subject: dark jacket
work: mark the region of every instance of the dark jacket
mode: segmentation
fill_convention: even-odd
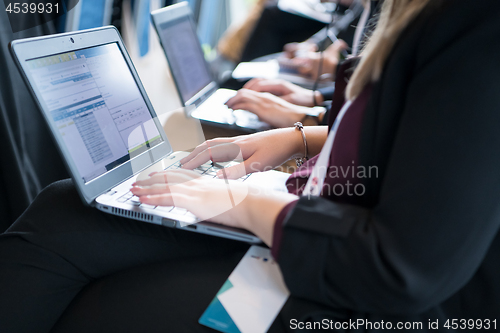
[[[22,78],[13,60],[8,47],[9,42],[15,39],[39,36],[56,32],[55,25],[53,21],[42,24],[41,20],[44,15],[38,13],[29,15],[17,14],[12,17],[14,24],[11,26],[7,12],[1,6],[0,15],[0,141],[2,145],[2,151],[0,155],[0,233],[8,228],[27,207],[42,188],[57,180],[67,178],[68,174],[44,120]],[[13,33],[12,28],[30,27],[35,27]]]
[[[401,35],[387,62],[381,79],[375,84],[364,118],[359,150],[360,165],[378,167],[378,177],[366,180],[367,193],[357,205],[340,204],[325,198],[302,198],[285,219],[279,261],[286,283],[293,296],[282,312],[282,320],[287,323],[291,318],[307,320],[363,318],[375,321],[385,320],[422,322],[424,331],[428,328],[428,320],[438,320],[441,331],[447,319],[487,319],[500,321],[500,189],[500,9],[500,2],[496,0],[433,0],[430,9],[424,11]]]

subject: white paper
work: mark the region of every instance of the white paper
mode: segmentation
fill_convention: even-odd
[[[331,14],[326,12],[321,12],[312,8],[319,3],[318,1],[314,2],[309,0],[279,0],[278,4],[278,8],[283,11],[313,19],[320,22],[327,23],[331,22]]]
[[[252,246],[229,277],[229,281],[232,283],[233,287],[219,296],[218,298],[238,328],[243,333],[262,333],[267,331],[271,325],[288,298],[289,292],[284,283],[282,275],[278,265],[272,258],[269,249],[264,248],[257,246]]]
[[[268,61],[262,62],[243,62],[239,64],[235,69],[232,74],[233,78],[238,79],[261,78],[265,78],[270,79],[275,78],[279,75],[279,71],[280,67],[277,60],[273,59]]]

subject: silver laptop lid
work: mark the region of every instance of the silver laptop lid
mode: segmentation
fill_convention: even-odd
[[[186,1],[151,12],[152,18],[161,43],[167,58],[172,75],[182,102],[184,106],[193,105],[198,105],[212,94],[218,87],[211,75],[200,44],[196,31],[192,13]]]
[[[98,196],[172,152],[171,147],[128,55],[117,30],[113,26],[76,32],[14,41],[11,44],[11,50],[46,120],[76,185],[85,202],[90,203]]]

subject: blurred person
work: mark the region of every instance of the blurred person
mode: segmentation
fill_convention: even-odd
[[[253,90],[243,88],[239,90],[237,94],[226,102],[226,105],[233,110],[238,110],[240,109],[249,111],[257,115],[259,119],[277,128],[289,127],[298,121],[304,122],[307,117],[314,118],[315,124],[321,122],[325,113],[324,108],[314,116],[310,116],[312,113],[311,108],[299,105],[293,104],[273,94],[265,92],[257,92]]]
[[[319,89],[306,89],[281,79],[267,79],[255,78],[246,83],[241,91],[226,103],[230,108],[247,110],[256,114],[263,120],[275,127],[284,127],[291,126],[298,121],[311,125],[323,124],[326,119],[325,115],[327,111],[315,111],[311,108],[324,105],[326,101],[331,100],[334,90],[333,84]],[[319,81],[320,79],[334,81],[338,64],[342,61],[341,52],[349,48],[343,40],[337,40],[323,52],[301,51],[303,55],[289,59],[284,64],[296,69],[302,74],[312,79]],[[375,18],[383,1],[364,1],[364,11],[355,32],[354,48],[351,50],[357,55],[363,40],[375,26]],[[303,44],[312,50],[316,44],[307,42]],[[344,4],[352,4],[353,0],[349,0]],[[282,101],[274,96],[281,97]]]
[[[302,42],[293,42],[284,45],[283,50],[284,56],[291,59],[306,52],[316,52],[320,50],[321,46],[326,42],[326,46],[333,42],[328,35],[332,33],[337,36],[332,26],[329,26],[322,29],[306,40]],[[336,2],[343,12],[355,3],[355,1],[360,1],[365,9],[358,20],[351,22],[350,27],[354,27],[363,26],[363,35],[369,35],[369,31],[374,27],[367,22],[374,18],[379,11],[383,0],[344,0],[339,1],[331,0],[321,2]],[[352,46],[351,53],[353,55],[358,55],[360,38],[356,34],[355,30],[352,30],[352,34],[348,40],[348,45]],[[345,38],[343,34],[337,37],[341,39]]]
[[[333,15],[334,24],[326,28],[325,23],[287,12],[280,9],[277,1],[266,1],[263,11],[260,6],[264,2],[258,2],[259,11],[254,7],[251,13],[243,23],[233,25],[221,39],[217,47],[219,54],[211,64],[215,77],[219,78],[220,87],[239,90],[243,85],[242,81],[231,78],[231,72],[239,62],[259,61],[260,57],[278,57],[280,52],[286,43],[301,41],[308,37],[307,41],[315,45],[321,45],[321,49],[327,48],[332,42],[327,35],[332,33],[342,39],[350,46],[354,37],[354,28],[361,13],[361,6],[356,2],[362,0],[342,0],[347,6],[339,2]],[[287,58],[279,57],[283,67],[295,73],[306,75],[310,78],[314,78],[311,68],[318,68],[319,60],[314,58],[319,55],[313,52],[308,55],[304,51],[300,60],[291,61]],[[349,7],[355,1],[356,5]],[[299,0],[307,2],[309,0]]]
[[[351,16],[338,19],[337,17],[338,24],[330,24],[305,41],[300,43],[296,42],[286,44],[283,48],[283,55],[278,58],[281,66],[294,69],[302,76],[315,80],[320,76],[327,73],[329,76],[322,79],[331,80],[338,61],[338,53],[347,54],[345,51],[356,42],[356,38],[355,33],[349,40],[349,44],[341,39],[337,39],[338,35],[342,36],[342,31],[347,29],[354,24],[357,26],[362,25],[363,30],[371,10],[368,0],[364,1],[365,13],[366,13],[364,21],[363,16],[357,20],[361,12],[358,8],[361,0],[330,0],[321,2],[334,2],[337,6],[337,11],[344,13],[349,9]],[[332,15],[332,21],[334,16]],[[345,22],[340,21],[345,20]]]
[[[342,40],[337,40],[322,52],[312,51],[307,51],[295,52],[295,56],[290,58],[284,57],[279,58],[280,67],[284,67],[296,71],[300,75],[311,80],[334,81],[334,74],[344,51],[348,49],[348,45]]]
[[[210,64],[215,77],[227,88],[227,84],[235,85],[237,83],[228,83],[224,82],[229,79],[227,72],[231,72],[240,61],[248,61],[248,57],[256,57],[275,52],[281,48],[284,43],[293,40],[299,40],[308,37],[319,29],[324,24],[314,20],[280,10],[277,5],[278,0],[257,0],[252,6],[246,18],[240,22],[233,22],[220,39],[217,45],[217,57]]]
[[[278,0],[268,0],[247,41],[242,51],[239,61],[244,62],[250,61],[260,57],[282,51],[284,45],[293,42],[305,40],[323,28],[325,24],[321,22],[305,17],[283,11],[278,6]]]

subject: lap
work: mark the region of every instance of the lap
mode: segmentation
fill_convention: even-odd
[[[0,293],[2,297],[0,304],[0,326],[20,332],[30,332],[34,326],[40,331],[48,331],[79,292],[90,284],[112,274],[162,262],[200,258],[214,258],[235,253],[243,253],[249,246],[243,243],[181,230],[173,229],[113,216],[83,205],[71,181],[67,180],[55,183],[42,192],[23,215],[4,234],[0,235]],[[168,270],[175,267],[166,265]]]
[[[83,204],[70,179],[52,184],[41,193],[27,210],[8,230],[2,237],[19,238],[44,249],[63,255],[64,259],[80,270],[91,280],[105,276],[129,267],[144,265],[175,258],[212,255],[227,253],[248,248],[246,244],[234,241],[161,226],[106,214]]]
[[[162,263],[132,269],[106,277],[95,282],[88,286],[78,295],[65,312],[51,333],[67,332],[214,332],[210,329],[198,324],[198,320],[242,256],[243,252],[212,257],[170,260]]]

